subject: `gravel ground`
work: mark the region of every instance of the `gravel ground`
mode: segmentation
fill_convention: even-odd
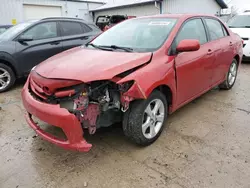
[[[0,188],[7,188],[56,188],[109,187],[107,188],[138,187],[199,188],[209,187],[214,188],[250,188],[250,182],[250,83],[250,64],[242,64],[237,83],[231,91],[221,91],[214,89],[179,110],[169,117],[167,125],[160,138],[151,146],[144,148],[138,147],[128,142],[124,136],[120,125],[100,130],[94,135],[89,137],[88,141],[94,145],[90,153],[81,153],[63,150],[35,136],[34,131],[28,126],[23,117],[24,111],[21,101],[20,93],[23,83],[17,84],[13,90],[0,94]]]

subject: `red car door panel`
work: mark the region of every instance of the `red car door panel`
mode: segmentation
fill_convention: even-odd
[[[181,105],[187,101],[191,100],[194,97],[200,94],[209,88],[211,82],[212,68],[213,64],[215,60],[214,52],[211,49],[209,44],[205,44],[201,46],[201,48],[196,52],[190,52],[182,53],[177,56],[175,60],[176,67],[177,81],[177,91],[178,89],[177,97],[178,105]]]
[[[225,79],[226,75],[226,74],[234,56],[232,52],[233,44],[232,38],[230,37],[228,32],[225,28],[222,23],[221,23],[217,20],[211,18],[207,18],[205,19],[204,19],[207,26],[210,37],[211,42],[210,43],[213,47],[215,50],[215,57],[216,59],[213,66],[213,70],[212,79],[210,85],[212,86],[217,84],[221,82]]]
[[[211,81],[212,73],[213,75],[212,68],[215,59],[213,46],[209,44],[204,25],[201,19],[195,18],[197,19],[192,19],[187,21],[180,30],[179,34],[177,35],[176,42],[177,45],[181,40],[188,39],[197,39],[201,44],[200,50],[193,52],[188,52],[180,53],[176,55],[175,62],[177,78],[177,106],[180,106],[193,98],[209,88]]]
[[[217,44],[221,44],[220,45],[217,55],[216,53],[216,59],[213,73],[213,77],[211,85],[215,84],[224,80],[228,71],[228,69],[232,61],[234,55],[232,52],[231,45],[230,47],[229,37],[225,37],[227,38],[218,39]]]

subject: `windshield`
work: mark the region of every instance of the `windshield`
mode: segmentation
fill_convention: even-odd
[[[229,19],[228,26],[231,28],[250,28],[250,15],[238,15],[234,17],[230,20]]]
[[[0,28],[0,34],[1,34],[7,30],[7,28]]]
[[[25,29],[33,23],[34,22],[23,22],[25,23],[21,23],[14,26],[10,28],[0,35],[0,40],[2,40],[6,41],[10,39],[20,32]]]
[[[130,48],[134,51],[141,52],[151,52],[159,48],[164,43],[171,31],[177,20],[178,19],[166,18],[143,18],[139,19],[133,19],[125,21],[111,28],[99,36],[91,43],[96,46],[116,46]]]

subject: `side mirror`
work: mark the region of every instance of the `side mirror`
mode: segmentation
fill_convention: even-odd
[[[196,51],[200,49],[200,44],[198,40],[190,39],[187,39],[180,41],[176,49],[177,52],[187,52]]]
[[[33,37],[31,36],[27,36],[23,35],[19,37],[18,40],[20,42],[26,42],[34,40],[33,39]]]

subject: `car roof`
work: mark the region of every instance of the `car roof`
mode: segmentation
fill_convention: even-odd
[[[0,27],[11,27],[13,25],[0,25]]]
[[[67,17],[48,17],[46,18],[41,19],[38,21],[51,20],[63,20],[72,21],[76,21],[87,22],[84,20],[79,18]]]
[[[33,23],[35,24],[39,22],[50,21],[76,21],[84,23],[88,25],[90,24],[94,24],[92,23],[79,18],[63,17],[46,17],[48,18],[36,19],[32,19],[24,21],[23,23],[25,22],[30,23],[28,22]]]
[[[206,17],[219,18],[217,17],[212,15],[200,14],[158,14],[160,15],[155,15],[149,16],[137,17],[140,18],[179,18],[186,19],[194,17]]]

